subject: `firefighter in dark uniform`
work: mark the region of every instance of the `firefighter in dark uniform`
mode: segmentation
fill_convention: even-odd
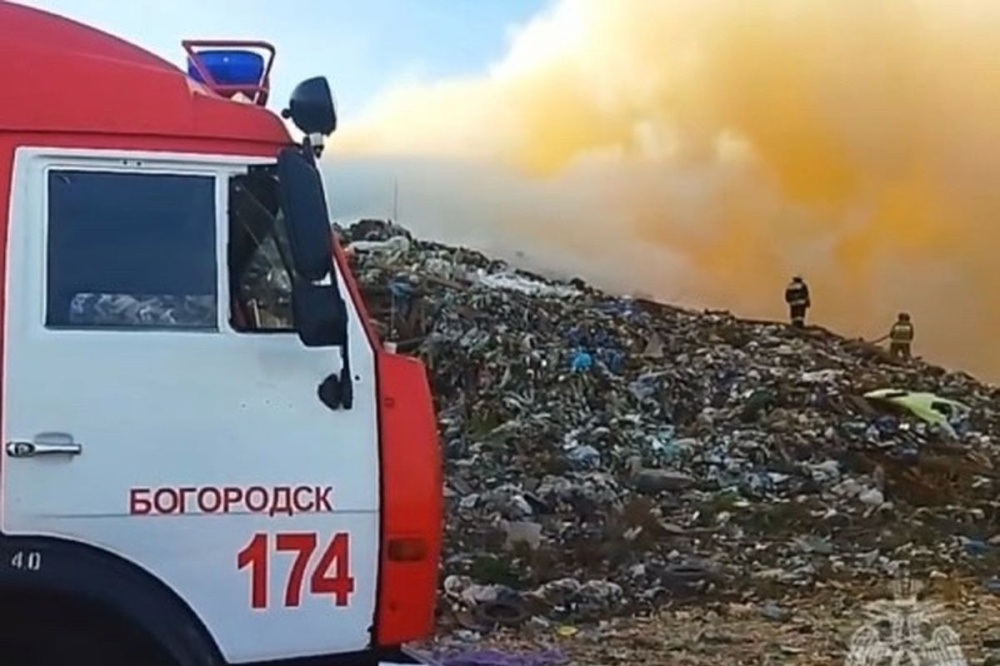
[[[890,355],[896,358],[910,359],[911,355],[911,346],[914,336],[914,328],[909,313],[900,313],[897,320],[892,327],[889,335],[890,345],[889,349]]]
[[[790,316],[792,325],[798,328],[804,327],[804,323],[806,312],[811,304],[809,291],[807,286],[801,277],[795,276],[787,287],[785,294],[785,300],[790,309]]]

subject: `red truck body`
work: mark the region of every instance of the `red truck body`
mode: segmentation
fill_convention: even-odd
[[[264,297],[243,303],[244,271],[263,246],[247,228],[268,229],[278,247],[281,224],[297,225],[295,196],[312,182],[287,180],[280,161],[291,154],[309,176],[315,142],[300,150],[279,116],[265,108],[269,70],[242,102],[230,98],[233,88],[201,83],[156,55],[95,29],[48,13],[0,1],[0,277],[0,423],[6,452],[0,458],[0,603],[19,610],[0,641],[30,655],[49,655],[33,626],[112,663],[120,656],[95,636],[128,636],[129,657],[148,648],[171,664],[258,663],[324,656],[377,654],[431,633],[441,542],[441,462],[429,385],[421,362],[386,351],[376,336],[342,251],[331,233],[328,248],[330,272],[311,289],[342,302],[344,338],[335,343],[307,342],[298,287],[288,288],[296,321],[280,329],[245,322]],[[153,293],[210,304],[200,320],[107,305]],[[353,388],[352,400],[332,404],[321,387],[337,374]],[[191,42],[185,48],[230,47],[226,42]]]

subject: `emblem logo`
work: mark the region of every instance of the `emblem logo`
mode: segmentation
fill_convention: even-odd
[[[893,599],[876,601],[866,605],[867,620],[851,637],[846,666],[968,666],[961,649],[959,635],[950,627],[938,622],[945,613],[942,605],[917,599],[922,586],[904,575],[892,582]]]

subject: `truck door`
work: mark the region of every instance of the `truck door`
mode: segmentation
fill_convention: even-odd
[[[337,351],[305,348],[290,327],[285,270],[274,251],[275,233],[268,225],[229,217],[230,194],[246,169],[230,160],[192,162],[157,154],[96,157],[38,149],[18,151],[7,253],[3,394],[2,529],[6,535],[49,535],[83,543],[141,566],[175,591],[205,623],[227,660],[234,663],[361,650],[369,646],[377,575],[379,488],[374,356],[346,290],[354,400],[351,409],[331,410],[317,396],[317,387],[341,366]]]

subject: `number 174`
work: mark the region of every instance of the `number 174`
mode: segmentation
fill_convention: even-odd
[[[336,606],[347,606],[350,594],[354,592],[354,579],[350,576],[349,563],[349,535],[345,533],[336,533],[327,545],[310,577],[309,593],[316,595],[333,594]],[[317,534],[304,533],[279,533],[275,535],[275,552],[296,553],[288,575],[284,598],[284,607],[296,607],[300,605],[304,578],[312,555],[317,548]],[[251,607],[255,609],[267,608],[268,602],[269,570],[269,536],[265,533],[256,533],[247,545],[237,555],[238,570],[250,568],[251,588]]]

